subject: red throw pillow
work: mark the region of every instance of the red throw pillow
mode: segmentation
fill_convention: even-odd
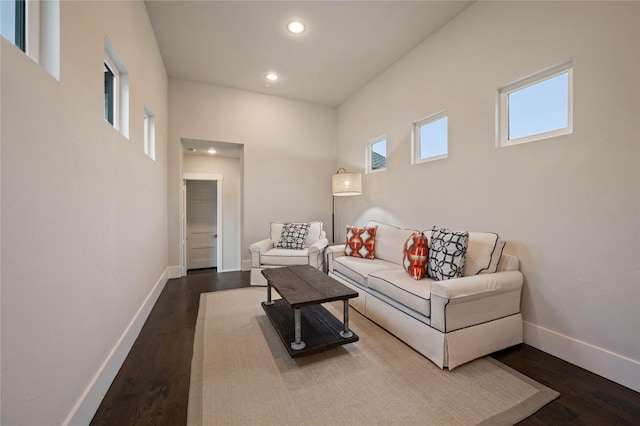
[[[419,280],[423,278],[426,274],[427,263],[428,259],[428,242],[427,237],[424,232],[416,232],[409,236],[404,245],[403,250],[403,266],[412,278]]]
[[[377,227],[361,227],[347,226],[347,230],[346,243],[344,253],[345,255],[350,256],[369,259],[374,259],[375,247],[375,238],[377,230]]]

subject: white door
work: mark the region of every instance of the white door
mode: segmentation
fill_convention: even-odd
[[[195,269],[217,267],[217,181],[209,181],[187,180],[186,191],[186,233],[187,269]]]

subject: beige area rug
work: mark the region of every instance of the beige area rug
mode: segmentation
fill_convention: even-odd
[[[291,359],[259,303],[266,299],[266,288],[253,287],[202,294],[195,335],[188,412],[188,425],[394,425],[405,424],[434,425],[513,424],[527,417],[557,397],[558,393],[530,379],[489,357],[479,359],[450,371],[442,371],[430,361],[352,309],[350,315],[350,326],[360,337],[360,341],[306,357]],[[324,305],[341,319],[341,305]]]

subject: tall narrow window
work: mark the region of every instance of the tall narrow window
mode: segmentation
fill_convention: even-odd
[[[387,161],[387,143],[386,136],[380,136],[371,140],[367,144],[366,158],[367,168],[366,166],[367,173],[382,171],[386,169]]]
[[[11,42],[23,51],[26,51],[26,4],[25,0],[2,0],[0,3],[0,33]]]
[[[155,117],[148,106],[145,103],[143,118],[143,130],[144,150],[145,154],[155,161]]]
[[[499,90],[498,146],[505,146],[554,137],[572,132],[572,73],[571,62],[535,74]]]
[[[448,118],[445,112],[441,112],[425,118],[413,123],[412,136],[412,163],[414,164],[448,157]]]
[[[116,75],[106,61],[104,64],[104,118],[112,125],[116,127],[115,119],[116,115],[116,86],[117,82],[116,78],[117,74]]]
[[[105,36],[104,74],[104,118],[125,137],[129,139],[129,80],[127,70],[107,36]]]

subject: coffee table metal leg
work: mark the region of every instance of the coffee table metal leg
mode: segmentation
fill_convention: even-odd
[[[341,337],[345,338],[349,338],[353,336],[353,332],[349,330],[349,304],[347,299],[343,300],[344,306],[344,314],[343,329],[344,330],[339,333]]]
[[[302,309],[298,308],[294,310],[294,317],[295,337],[295,341],[291,343],[291,348],[295,350],[299,350],[304,349],[306,345],[301,339],[301,310]]]
[[[270,306],[274,304],[273,300],[272,299],[272,292],[271,285],[268,280],[267,283],[267,301],[263,303],[266,304],[264,305]]]

